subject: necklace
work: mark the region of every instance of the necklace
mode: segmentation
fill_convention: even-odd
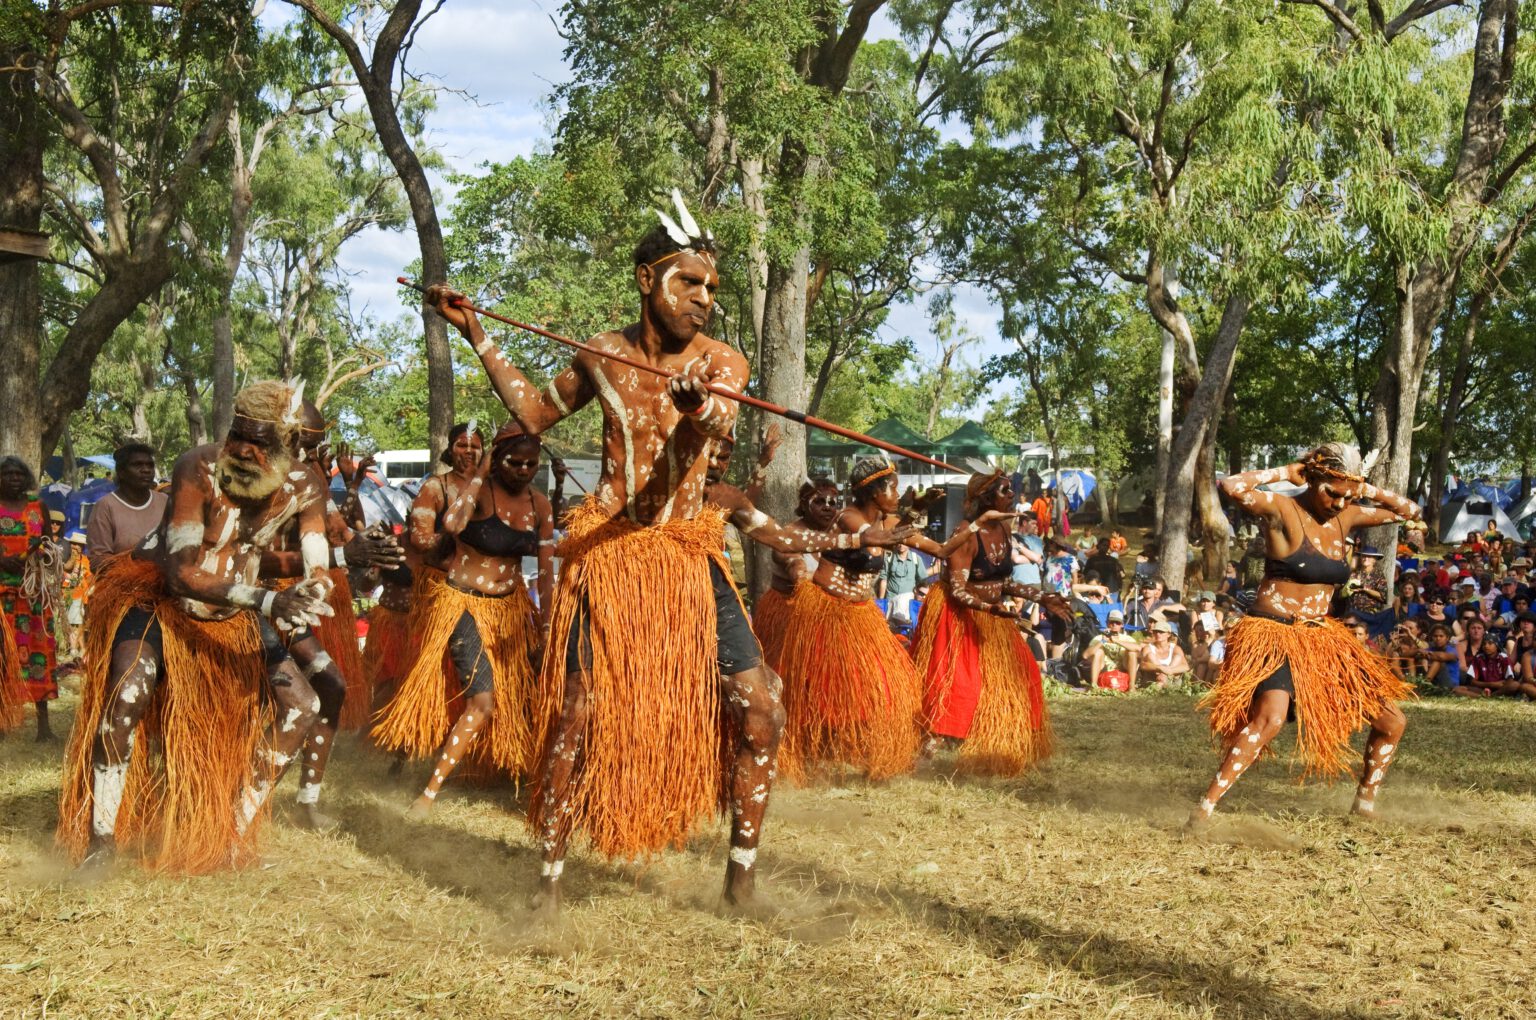
[[[116,491],[110,494],[120,503],[130,510],[141,511],[148,508],[152,502],[153,494],[152,489],[142,504],[137,506],[130,503],[123,499],[119,493]]]

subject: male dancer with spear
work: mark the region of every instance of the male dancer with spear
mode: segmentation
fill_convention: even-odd
[[[767,669],[721,558],[723,519],[705,506],[710,444],[730,435],[750,371],[739,352],[705,335],[719,281],[713,236],[700,230],[674,191],[677,219],[660,212],[661,226],[644,236],[634,252],[634,279],[641,298],[639,322],[599,335],[542,391],[497,351],[460,295],[440,285],[427,290],[427,301],[472,344],[505,407],[531,432],[539,433],[596,398],[603,409],[603,472],[595,494],[569,516],[562,575],[550,614],[551,630],[534,724],[544,730],[544,754],[529,812],[543,852],[538,909],[549,917],[558,913],[565,846],[574,827],[584,827],[596,849],[611,857],[634,858],[684,841],[697,820],[723,802],[731,807],[732,832],[723,899],[733,909],[749,908],[754,899],[754,866],[783,718],[778,677]],[[721,782],[722,696],[740,720],[735,769]]]

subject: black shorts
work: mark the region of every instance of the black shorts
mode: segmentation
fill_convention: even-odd
[[[710,561],[710,575],[716,610],[717,663],[720,673],[729,676],[762,664],[761,650],[733,587],[716,562]],[[578,607],[566,645],[566,673],[590,672],[592,652],[589,610],[584,602]]]
[[[158,614],[137,606],[130,608],[124,615],[114,636],[113,647],[126,643],[138,643],[152,648],[156,660],[163,662],[164,656],[163,636]],[[271,669],[288,657],[285,640],[265,617],[257,616],[266,667]]]
[[[1287,721],[1295,721],[1295,695],[1294,680],[1288,661],[1281,664],[1272,674],[1260,683],[1254,692],[1253,699],[1256,702],[1262,694],[1268,691],[1284,691],[1289,697]]]

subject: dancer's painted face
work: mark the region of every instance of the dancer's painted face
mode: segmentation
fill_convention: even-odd
[[[478,433],[468,432],[455,439],[450,452],[451,466],[456,473],[466,474],[474,470],[480,459],[483,449],[483,443]]]

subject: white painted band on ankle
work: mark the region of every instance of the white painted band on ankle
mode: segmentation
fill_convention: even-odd
[[[729,857],[732,862],[744,868],[752,868],[755,864],[757,852],[756,848],[742,848],[732,847],[729,852]]]
[[[543,862],[541,866],[541,876],[547,878],[559,878],[563,871],[563,860],[551,862]]]
[[[296,803],[303,805],[314,805],[318,803],[321,787],[320,783],[300,785],[296,798]]]

